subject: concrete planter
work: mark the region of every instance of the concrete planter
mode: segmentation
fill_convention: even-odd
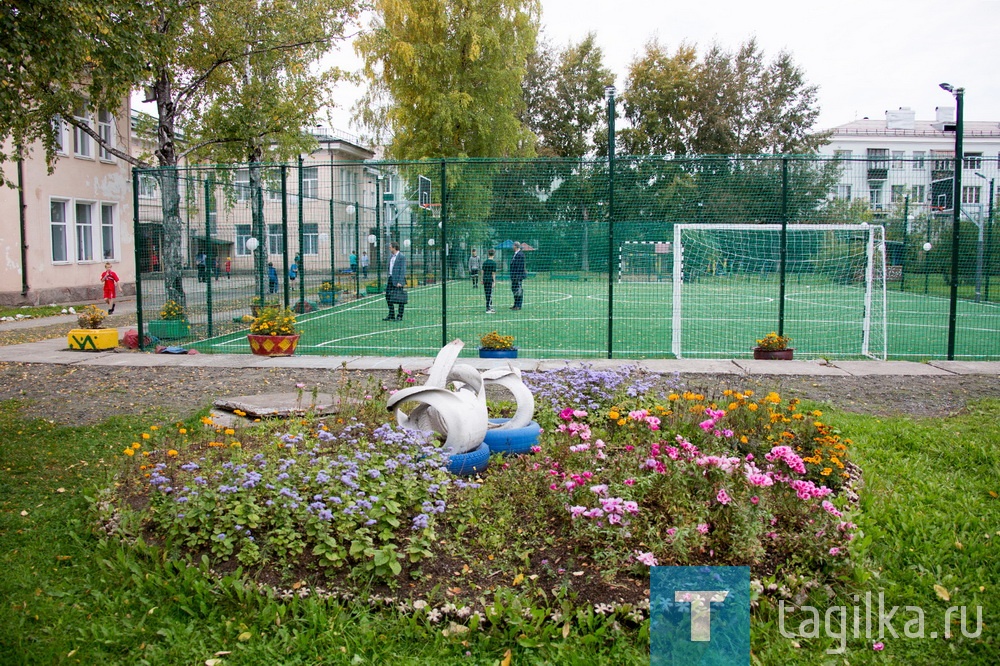
[[[147,327],[148,334],[162,340],[177,339],[188,337],[190,334],[190,324],[185,320],[153,320],[148,322]]]
[[[67,336],[68,347],[72,350],[77,350],[98,351],[116,348],[118,345],[118,331],[114,328],[107,328],[103,329],[74,329],[70,330]]]

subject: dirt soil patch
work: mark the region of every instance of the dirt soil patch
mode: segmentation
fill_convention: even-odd
[[[293,369],[157,367],[153,368],[52,365],[48,364],[0,363],[0,399],[16,398],[25,401],[24,415],[69,425],[98,423],[116,415],[135,415],[172,421],[184,418],[220,398],[261,393],[294,392],[296,383],[304,383],[310,393],[315,386],[319,392],[335,394],[346,373],[340,370]],[[916,417],[940,417],[960,413],[972,401],[989,397],[1000,398],[1000,375],[822,377],[818,376],[772,377],[718,377],[702,375],[681,376],[684,387],[714,395],[726,388],[778,391],[784,398],[796,397],[826,404],[847,411],[877,415],[910,415]],[[372,373],[389,377],[390,373],[355,372],[346,375],[360,381]]]

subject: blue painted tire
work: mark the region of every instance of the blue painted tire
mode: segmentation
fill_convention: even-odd
[[[449,457],[448,471],[458,476],[466,476],[482,472],[488,467],[490,452],[489,448],[484,442],[476,450],[462,454],[454,454]]]
[[[509,430],[502,430],[492,429],[487,431],[484,441],[491,453],[501,453],[505,455],[517,455],[530,453],[531,447],[537,444],[541,428],[537,422],[531,421],[528,426]],[[491,423],[505,423],[511,419],[490,419]]]

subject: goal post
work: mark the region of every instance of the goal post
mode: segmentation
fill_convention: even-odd
[[[675,357],[708,356],[746,357],[756,339],[778,328],[779,309],[784,312],[784,334],[791,336],[798,355],[805,357],[866,357],[885,360],[887,353],[887,311],[885,234],[883,226],[863,224],[787,224],[784,270],[781,274],[781,224],[677,224],[672,245],[672,328],[671,351]],[[783,309],[778,307],[782,292],[785,298]]]
[[[654,282],[669,278],[672,274],[672,242],[663,240],[645,241],[626,240],[620,243],[618,250],[618,282]]]

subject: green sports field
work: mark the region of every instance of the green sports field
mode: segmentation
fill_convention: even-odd
[[[460,338],[466,342],[466,355],[475,355],[480,335],[494,330],[515,337],[521,356],[536,358],[603,358],[608,356],[609,321],[613,319],[612,352],[615,358],[675,358],[673,282],[662,277],[613,282],[610,291],[606,275],[595,274],[537,275],[525,281],[524,309],[512,312],[510,282],[499,281],[494,292],[495,314],[486,314],[482,286],[474,290],[469,279],[411,287],[403,321],[382,321],[388,311],[383,295],[365,296],[300,316],[299,354],[419,356],[433,355],[447,341]],[[922,284],[912,280],[906,292],[891,284],[884,303],[886,324],[881,323],[883,303],[880,291],[866,299],[863,285],[790,278],[786,281],[784,333],[792,337],[797,358],[851,359],[869,356],[916,360],[947,357],[948,299],[933,292],[921,293]],[[774,276],[740,276],[706,277],[685,285],[679,308],[681,358],[746,358],[757,339],[778,327],[780,286]],[[1000,306],[959,300],[955,358],[977,360],[1000,358]],[[209,353],[249,353],[245,329],[225,335],[205,339],[191,346]],[[862,324],[868,311],[873,313],[867,332]]]

